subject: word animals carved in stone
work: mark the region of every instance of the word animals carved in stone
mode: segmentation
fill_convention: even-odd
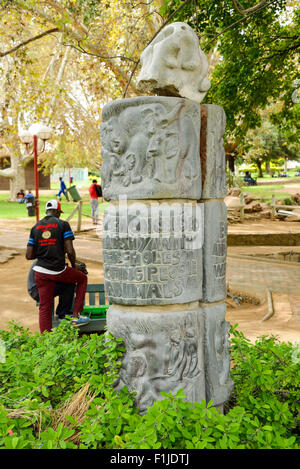
[[[148,205],[134,204],[127,206],[111,206],[106,210],[103,223],[103,242],[102,240],[105,290],[109,301],[120,304],[134,304],[138,305],[183,303],[201,299],[202,291],[202,249],[204,228],[203,223],[203,212],[201,204],[164,204]]]

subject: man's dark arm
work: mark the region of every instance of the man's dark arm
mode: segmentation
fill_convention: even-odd
[[[75,250],[73,246],[73,241],[70,239],[68,239],[64,241],[64,248],[70,262],[73,268],[76,268],[75,264],[76,262],[76,255]]]
[[[30,245],[27,245],[26,253],[25,256],[27,260],[31,260],[35,259],[35,251],[34,246]]]

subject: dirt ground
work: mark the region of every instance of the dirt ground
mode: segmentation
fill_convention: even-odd
[[[294,311],[289,296],[283,293],[272,293],[274,315],[268,319],[262,322],[269,312],[267,298],[263,296],[258,297],[260,304],[255,304],[246,302],[238,306],[233,300],[227,298],[226,320],[233,325],[238,323],[238,329],[244,333],[252,342],[258,337],[264,335],[276,335],[280,340],[288,342],[300,342],[300,314]],[[300,297],[295,297],[294,300],[300,301]]]
[[[7,322],[12,320],[33,331],[39,331],[38,322],[38,309],[35,304],[35,301],[31,298],[27,292],[27,277],[31,263],[24,258],[24,253],[18,253],[11,258],[6,263],[1,263],[1,258],[4,258],[3,250],[0,250],[0,269],[1,301],[0,329],[4,329],[8,326]],[[87,265],[89,276],[89,283],[104,283],[103,272],[103,267],[101,263],[93,262],[88,261]]]
[[[242,296],[244,302],[239,305],[231,298],[226,298],[227,308],[226,319],[232,324],[239,323],[239,328],[249,339],[254,340],[257,336],[274,334],[279,336],[280,340],[296,342],[300,342],[300,314],[294,314],[288,295],[277,293],[273,295],[273,303],[275,312],[274,316],[266,321],[260,322],[268,312],[268,304],[263,295],[246,294],[242,291],[235,290],[231,292],[236,296]],[[38,331],[38,308],[27,292],[27,275],[31,263],[24,258],[24,254],[10,249],[0,249],[0,267],[1,301],[0,329],[8,328],[8,321],[13,320],[32,331]],[[89,274],[89,283],[104,283],[102,263],[87,261],[87,267]],[[300,301],[300,297],[295,297],[296,300]]]

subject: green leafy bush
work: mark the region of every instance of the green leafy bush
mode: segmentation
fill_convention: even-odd
[[[293,200],[289,197],[283,199],[283,204],[286,205],[294,205],[296,204],[294,200]]]
[[[236,327],[232,327],[231,349],[232,367],[231,374],[235,384],[234,392],[224,415],[215,409],[212,402],[188,403],[181,389],[174,397],[171,393],[162,393],[162,398],[149,408],[146,414],[140,415],[134,404],[134,395],[125,387],[118,393],[113,387],[120,364],[120,358],[124,350],[120,341],[109,335],[80,335],[66,321],[51,333],[34,334],[13,323],[8,331],[0,331],[0,338],[6,346],[5,360],[0,366],[0,448],[17,449],[35,448],[60,449],[82,448],[173,449],[231,449],[299,448],[299,434],[297,424],[299,416],[299,382],[300,354],[295,345],[279,341],[274,337],[261,337],[252,345]],[[87,407],[82,417],[66,414],[59,424],[55,424],[54,416],[61,413],[62,406],[68,407],[68,403],[88,382],[90,394],[80,397]]]

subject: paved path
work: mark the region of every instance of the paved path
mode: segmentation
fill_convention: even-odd
[[[227,282],[230,284],[237,284],[241,286],[249,287],[253,290],[257,286],[259,289],[268,287],[277,292],[283,292],[289,294],[299,295],[300,291],[300,265],[289,265],[285,263],[261,261],[231,257],[227,257]],[[91,233],[87,232],[76,237],[74,244],[78,258],[82,260],[91,261],[102,262],[102,243],[100,238],[93,238]],[[14,228],[0,225],[0,247],[8,247],[14,249],[25,249],[29,235],[29,229],[17,230]],[[254,246],[254,252],[258,248]],[[249,246],[246,253],[249,254]],[[285,249],[292,249],[288,247]]]
[[[283,263],[270,262],[228,257],[227,260],[227,282],[234,284],[238,284],[242,286],[249,286],[253,290],[257,286],[258,289],[270,287],[273,291],[296,295],[300,293],[300,266]]]

